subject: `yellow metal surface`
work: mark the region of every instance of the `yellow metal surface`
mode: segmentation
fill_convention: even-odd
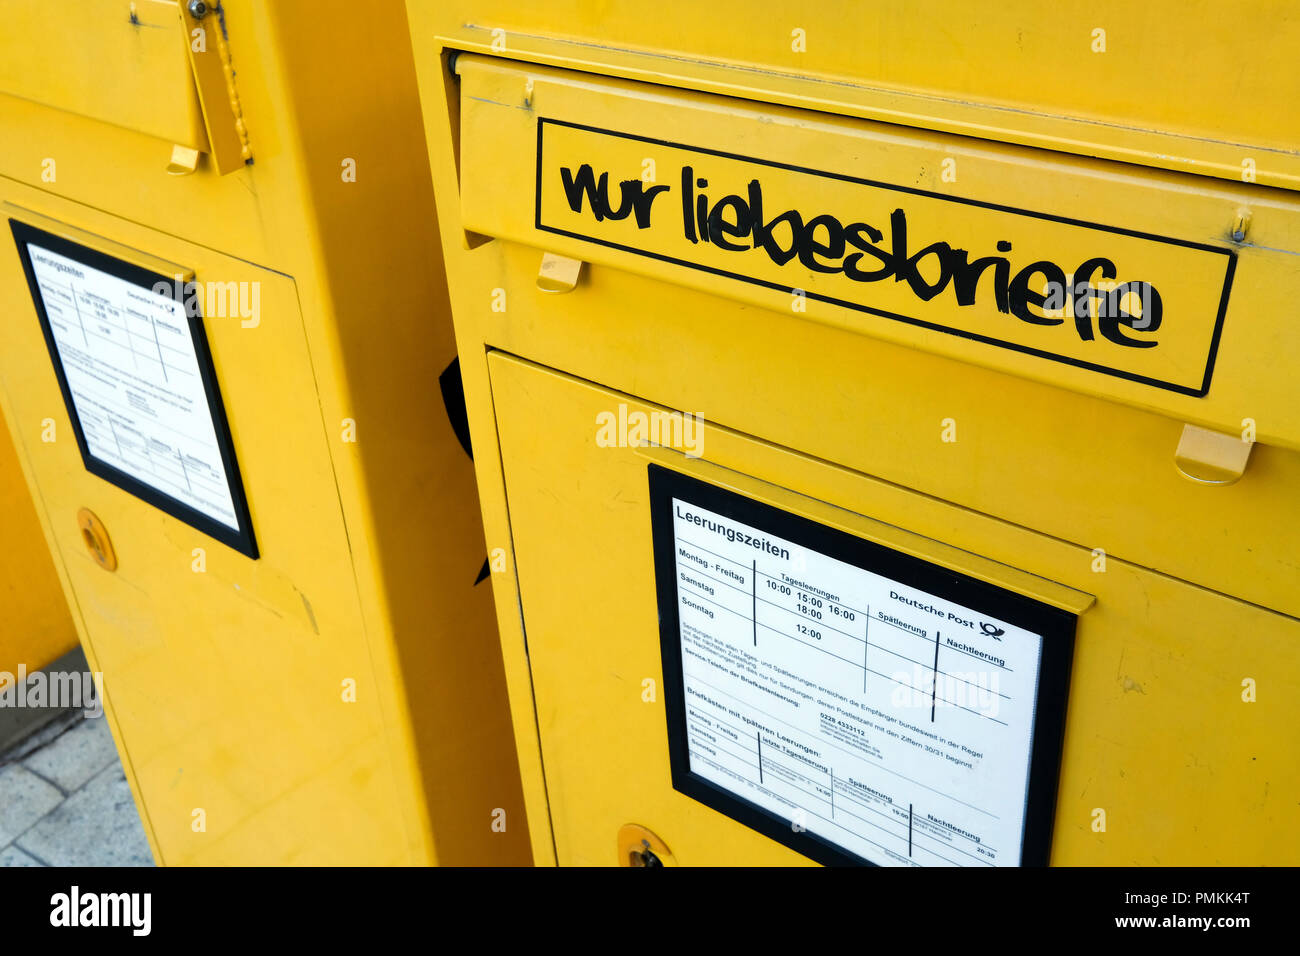
[[[204,302],[204,324],[261,555],[255,561],[85,471],[13,242],[0,243],[0,391],[91,669],[104,671],[106,708],[155,856],[167,864],[314,864],[525,863],[530,854],[491,609],[490,582],[473,585],[484,556],[471,467],[447,419],[437,380],[455,354],[442,285],[432,192],[418,139],[419,112],[404,16],[396,3],[375,4],[357,21],[346,4],[223,2],[223,37],[239,75],[239,107],[256,161],[226,174],[201,161],[192,175],[170,176],[154,130],[114,121],[112,110],[84,118],[14,95],[0,95],[0,199],[8,215],[129,261],[159,263],[236,294]],[[108,575],[89,554],[75,516],[86,507],[108,528],[119,567]],[[56,440],[41,441],[42,420],[52,419]],[[42,177],[44,158],[54,159],[58,175]],[[20,40],[31,44],[39,34],[30,22]]]
[[[700,475],[724,468],[742,493],[864,536],[876,521],[975,558],[1096,598],[1079,619],[1052,856],[1054,864],[1293,863],[1300,827],[1294,807],[1296,731],[1300,424],[1293,396],[1300,206],[1285,188],[1297,185],[1296,140],[1275,109],[1297,47],[1295,14],[1275,4],[1194,49],[1141,26],[1164,15],[1179,38],[1230,13],[1206,6],[1198,20],[1164,8],[1007,6],[830,4],[760,20],[730,4],[644,12],[576,4],[536,11],[485,1],[439,6],[408,0],[488,543],[505,555],[494,593],[536,860],[606,864],[617,830],[633,820],[662,836],[681,863],[796,863],[801,857],[671,789],[663,707],[641,701],[641,680],[661,676],[645,479],[648,452],[597,445],[596,415],[619,407],[693,412],[708,424],[700,460],[681,458],[676,470]],[[768,219],[785,211],[875,227],[888,256],[895,209],[907,216],[907,258],[937,241],[975,257],[1006,255],[1010,278],[1037,261],[1074,275],[1089,255],[1114,262],[1116,283],[1139,278],[1157,287],[1165,306],[1159,327],[1132,312],[1104,332],[1092,305],[1053,315],[1026,293],[1048,293],[1043,271],[1026,275],[1024,316],[998,307],[994,265],[966,306],[951,279],[928,299],[897,279],[850,284],[830,225],[781,263],[742,225],[757,181]],[[1239,481],[1217,485],[1188,481],[1173,463],[1186,425],[1254,440]],[[546,255],[584,263],[569,294],[547,296],[537,277]],[[699,226],[728,197],[718,222],[736,249],[702,239]],[[688,165],[708,198],[703,217],[685,200]],[[579,178],[585,165],[609,199],[599,215]],[[1108,52],[1087,60],[1092,20],[1107,30]],[[806,31],[806,55],[789,55],[793,29]],[[635,201],[660,185],[645,222]]]
[[[203,117],[195,87],[179,5],[173,0],[87,0],[75,3],[51,3],[44,0],[9,0],[4,7],[5,26],[0,32],[0,92],[56,110],[68,112],[198,150],[208,148]],[[165,147],[159,150],[160,160],[166,157]]]
[[[1136,178],[1125,168],[918,134],[795,111],[744,104],[464,56],[456,62],[463,90],[460,200],[466,228],[486,234],[543,244],[556,251],[1052,382],[1235,431],[1248,414],[1259,420],[1262,439],[1300,448],[1300,409],[1292,399],[1287,357],[1295,333],[1284,303],[1300,294],[1300,277],[1287,250],[1300,236],[1300,204],[1283,194],[1258,197],[1252,228],[1263,249],[1226,241],[1239,205],[1254,197],[1247,188],[1159,174]],[[1047,276],[1030,265],[1060,270],[1062,281],[1102,281],[1101,257],[1114,266],[1113,282],[1145,281],[1155,288],[1165,314],[1148,329],[1107,329],[1105,319],[1043,308],[1001,302],[1002,289],[1025,277],[1025,292],[1042,293]],[[767,252],[753,236],[700,236],[698,203],[714,207],[732,195],[739,198],[719,215],[771,221],[786,210],[835,219],[847,234],[861,220],[860,244],[834,239],[825,224],[799,232],[820,250],[789,257],[793,244],[789,222],[766,229]],[[641,214],[597,219],[587,194],[565,189],[565,173],[577,179],[584,167],[603,178],[612,207],[623,203],[621,184],[654,170],[656,194]],[[867,247],[914,257],[940,241],[949,248],[926,255],[916,279],[853,279],[888,268]],[[999,285],[994,264],[977,274],[960,263],[1005,259],[1008,279]],[[1233,308],[1251,313],[1254,321],[1228,323],[1220,313],[1230,294]],[[529,81],[541,114],[518,108],[516,101]],[[943,156],[953,159],[957,182],[942,182]],[[682,196],[681,170],[692,170],[691,195]],[[846,179],[860,171],[882,186]],[[682,201],[692,205],[690,222],[683,224]]]
[[[416,42],[427,51],[446,47],[537,63],[928,129],[1236,180],[1294,189],[1300,186],[1300,148],[1290,106],[1300,94],[1300,75],[1291,67],[1300,38],[1300,14],[1287,0],[1269,0],[1251,8],[1250,17],[1213,0],[1133,4],[1118,0],[1072,0],[1047,5],[1021,0],[981,8],[964,0],[919,0],[767,5],[758,19],[753,5],[739,0],[661,7],[651,16],[635,5],[562,0],[539,6],[505,0],[408,1]]]
[[[77,635],[56,575],[26,482],[4,419],[0,414],[0,513],[3,517],[3,531],[0,535],[0,605],[5,619],[0,626],[0,671],[16,675],[21,664],[29,674],[39,670],[76,646]]]

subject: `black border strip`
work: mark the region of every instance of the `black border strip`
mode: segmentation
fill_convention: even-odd
[[[226,471],[231,498],[239,529],[232,529],[175,498],[90,454],[27,248],[30,242],[151,291],[157,282],[165,283],[177,301],[184,302],[173,278],[132,264],[10,217],[10,224],[34,305],[86,470],[252,559],[259,557],[247,501],[201,316],[190,316],[188,320],[196,357],[222,461]]]
[[[549,124],[759,165],[996,211],[1224,255],[1227,259],[1224,282],[1209,348],[1203,378],[1199,387],[1178,384],[976,333],[805,290],[807,298],[986,344],[1193,397],[1204,397],[1209,392],[1236,265],[1236,252],[1231,249],[1018,208],[830,172],[718,150],[601,128],[552,118],[538,117],[535,226],[539,231],[565,236],[777,291],[788,292],[789,286],[547,225],[541,219],[544,128]]]
[[[809,831],[794,833],[789,822],[690,771],[681,651],[672,498],[685,500],[845,562],[984,613],[1042,635],[1020,866],[1045,866],[1049,863],[1077,617],[1072,613],[796,515],[651,462],[647,468],[670,764],[674,789],[824,865],[876,865]]]

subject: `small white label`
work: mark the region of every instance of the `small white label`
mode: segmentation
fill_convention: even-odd
[[[1020,865],[1042,637],[674,497],[674,546],[689,760],[692,773],[853,854],[880,865]]]
[[[169,295],[163,295],[38,246],[28,244],[32,266],[89,455],[226,526],[240,530],[184,305]]]

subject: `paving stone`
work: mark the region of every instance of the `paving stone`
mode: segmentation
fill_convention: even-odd
[[[63,794],[53,786],[16,763],[0,769],[0,847],[9,844],[38,820],[55,808],[63,799]]]
[[[68,793],[75,791],[110,764],[117,762],[118,756],[106,720],[101,717],[79,719],[73,727],[40,749],[28,755],[23,761],[24,766],[56,784]]]
[[[32,827],[16,842],[19,847],[53,866],[152,866],[153,859],[128,785],[119,763],[115,761]]]
[[[12,845],[0,850],[0,868],[11,867],[42,867],[42,863],[16,846]]]

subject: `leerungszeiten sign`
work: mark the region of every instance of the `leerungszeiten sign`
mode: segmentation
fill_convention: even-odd
[[[172,279],[12,220],[34,300],[72,423],[88,470],[240,550],[256,556],[247,509],[201,320],[189,313]]]
[[[1009,866],[1046,861],[1074,616],[675,473],[656,469],[651,478],[666,690],[675,787],[821,861],[924,866]]]

